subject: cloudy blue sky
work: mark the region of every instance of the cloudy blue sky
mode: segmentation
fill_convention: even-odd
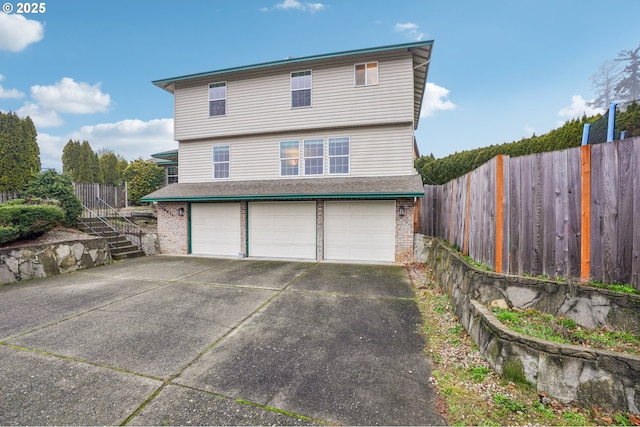
[[[295,57],[423,40],[435,40],[426,95],[417,136],[421,153],[442,157],[460,150],[507,142],[551,130],[568,119],[590,112],[584,102],[595,98],[591,78],[602,63],[616,58],[619,52],[640,46],[640,27],[632,22],[640,13],[640,0],[627,0],[205,0],[52,0],[40,3],[36,13],[17,13],[20,6],[15,0],[0,0],[6,13],[0,12],[0,110],[30,116],[36,124],[43,167],[61,168],[61,150],[69,139],[88,140],[94,149],[108,148],[130,160],[177,147],[172,135],[173,96],[152,85],[150,81],[181,75]]]

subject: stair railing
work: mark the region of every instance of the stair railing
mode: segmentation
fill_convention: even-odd
[[[116,229],[103,218],[99,214],[88,207],[86,205],[82,204],[83,209],[89,214],[88,217],[82,217],[78,218],[78,221],[94,233],[99,236],[104,236],[108,232],[118,233],[118,230]],[[116,245],[108,239],[106,239],[107,243],[111,249],[117,249]],[[85,221],[85,219],[91,219],[95,218],[99,220],[99,225],[97,226],[91,221]]]
[[[126,217],[118,210],[99,197],[95,197],[99,206],[97,212],[101,220],[108,223],[110,227],[118,233],[123,235],[130,241],[140,249],[142,246],[142,240],[143,230]]]

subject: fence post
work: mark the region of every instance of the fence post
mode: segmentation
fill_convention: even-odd
[[[467,188],[465,214],[465,228],[463,246],[463,255],[468,256],[469,230],[470,209],[471,197],[471,172],[468,172],[467,175],[468,180],[467,183]]]
[[[615,115],[617,103],[611,103],[609,107],[608,119],[607,138],[607,142],[610,142],[614,140],[615,132]]]
[[[580,170],[581,180],[581,208],[580,259],[580,276],[582,284],[588,282],[590,278],[590,242],[591,218],[591,146],[586,145],[581,147],[581,166]]]

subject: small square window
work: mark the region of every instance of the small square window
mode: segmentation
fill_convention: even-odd
[[[371,63],[359,64],[355,64],[355,86],[363,86],[378,85],[378,62],[369,62]]]

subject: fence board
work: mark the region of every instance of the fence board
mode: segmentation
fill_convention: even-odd
[[[633,151],[631,155],[633,167],[631,171],[633,175],[632,181],[633,189],[632,193],[633,197],[631,217],[635,219],[640,216],[640,144],[634,144]],[[640,225],[637,219],[632,222],[633,228],[631,235],[632,235],[632,260],[630,284],[636,289],[640,289]]]
[[[555,240],[555,263],[552,277],[556,278],[561,277],[569,277],[568,240],[569,233],[568,228],[569,221],[568,204],[567,165],[567,150],[553,152],[554,173],[552,185],[554,186],[555,230],[555,239],[551,239],[551,244]]]
[[[581,183],[580,179],[581,175],[581,158],[579,149],[570,149],[566,150],[567,156],[567,191],[568,201],[567,205],[568,213],[568,240],[567,244],[568,252],[568,259],[569,263],[567,277],[580,277],[581,247],[580,241],[581,225]]]
[[[617,211],[618,215],[617,224],[617,234],[616,238],[617,244],[617,250],[615,264],[619,269],[616,275],[616,279],[624,283],[629,283],[631,279],[632,251],[633,221],[633,200],[634,196],[633,189],[633,144],[617,144],[618,152],[618,178]]]
[[[603,144],[591,145],[591,222],[590,227],[591,231],[590,250],[590,276],[603,278],[603,269],[602,256],[603,248],[602,244],[603,224],[603,188],[602,177],[603,173],[602,160],[602,154]]]
[[[509,268],[508,272],[511,274],[517,274],[521,267],[519,262],[521,258],[521,236],[519,224],[520,224],[522,200],[521,193],[521,163],[522,157],[510,159],[508,171],[509,175],[508,185],[509,191],[509,219],[507,231],[509,240]]]

